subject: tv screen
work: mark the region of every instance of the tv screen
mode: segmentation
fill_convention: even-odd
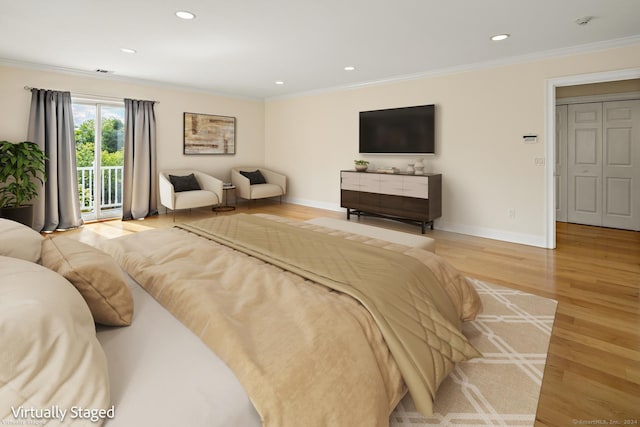
[[[360,112],[359,133],[359,152],[365,154],[435,154],[435,105],[417,106]]]

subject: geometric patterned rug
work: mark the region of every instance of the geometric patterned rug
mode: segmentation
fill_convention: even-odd
[[[532,426],[534,422],[551,331],[553,326],[557,302],[553,300],[471,279],[483,302],[483,312],[473,321],[464,323],[463,331],[471,343],[482,353],[483,357],[459,363],[437,390],[433,417],[426,417],[417,412],[409,394],[404,397],[390,417],[390,427],[446,426]]]

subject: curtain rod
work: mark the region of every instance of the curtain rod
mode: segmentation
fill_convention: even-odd
[[[77,97],[99,98],[106,100],[121,101],[125,99],[123,98],[112,97],[101,95],[87,94],[73,93],[72,92],[72,96]],[[25,90],[30,91],[33,89],[39,89],[34,87],[26,86],[25,84],[24,88]],[[157,104],[161,102],[153,100],[151,101]]]

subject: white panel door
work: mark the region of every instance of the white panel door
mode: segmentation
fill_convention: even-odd
[[[640,100],[629,101],[607,102],[603,103],[603,215],[602,226],[620,228],[640,231]]]
[[[602,222],[602,122],[602,103],[590,103],[586,104],[568,105],[568,157],[567,161],[568,199],[567,214],[569,222],[601,226]]]
[[[555,203],[556,221],[563,222],[567,222],[567,142],[568,126],[567,122],[568,114],[568,105],[560,105],[556,107],[555,140],[555,163],[554,167]]]

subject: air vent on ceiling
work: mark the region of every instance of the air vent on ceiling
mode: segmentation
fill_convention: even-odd
[[[587,24],[594,18],[591,16],[586,16],[576,19],[575,22],[576,24],[582,26]]]

